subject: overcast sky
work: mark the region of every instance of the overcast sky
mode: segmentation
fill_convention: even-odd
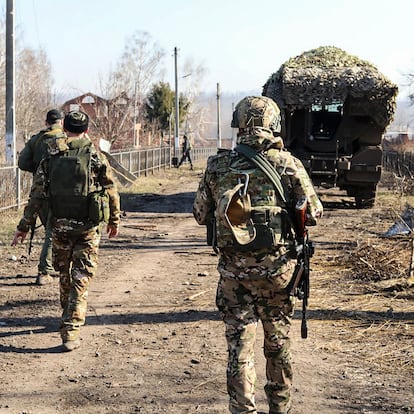
[[[413,23],[414,15],[414,2],[410,0],[285,0],[73,0],[15,0],[15,23],[17,35],[25,45],[45,50],[52,65],[57,92],[75,90],[98,92],[98,75],[107,73],[115,64],[123,50],[126,39],[138,30],[146,31],[165,49],[167,57],[165,61],[167,72],[164,80],[174,86],[174,46],[179,49],[178,61],[182,62],[190,58],[207,69],[202,89],[207,92],[214,91],[218,82],[222,91],[230,93],[255,90],[259,93],[267,78],[289,58],[320,46],[335,46],[372,63],[382,72],[402,88],[405,81],[404,74],[414,71]],[[4,13],[6,0],[1,0]]]

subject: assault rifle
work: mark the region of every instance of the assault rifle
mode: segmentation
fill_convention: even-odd
[[[292,278],[288,286],[288,290],[291,296],[296,296],[300,300],[302,300],[302,312],[301,337],[305,339],[308,333],[306,314],[310,288],[310,259],[314,253],[314,247],[311,241],[309,241],[308,232],[305,225],[306,221],[307,199],[298,201],[295,207],[294,225],[295,229],[297,246],[297,263],[294,270]]]
[[[33,242],[35,231],[42,226],[42,223],[41,223],[37,226],[36,227],[37,218],[36,218],[31,225],[30,230],[30,236],[28,248],[28,256],[30,257],[32,250],[33,246]]]
[[[28,250],[28,256],[30,257],[31,252],[32,250],[33,244],[33,240],[36,228],[36,220],[34,220],[34,221],[31,225],[30,231],[31,230],[29,243]]]

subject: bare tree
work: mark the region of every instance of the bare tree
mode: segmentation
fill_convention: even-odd
[[[16,123],[17,129],[16,138],[22,138],[25,142],[39,127],[39,123],[43,126],[44,116],[45,112],[50,108],[52,97],[52,88],[53,82],[51,72],[51,66],[46,54],[43,50],[36,50],[25,48],[19,53],[16,68]]]
[[[387,131],[390,132],[400,132],[402,133],[410,131],[414,123],[414,117],[413,119],[414,110],[413,105],[408,102],[400,101],[402,102],[398,102],[397,107],[394,118],[390,125],[388,126]]]
[[[165,71],[163,61],[165,56],[165,52],[151,36],[148,32],[138,31],[127,39],[123,53],[119,61],[114,75],[123,86],[124,91],[137,102],[138,109],[140,109],[147,94],[152,84],[161,79]]]
[[[110,71],[108,75],[100,80],[101,95],[105,98],[107,109],[98,116],[95,126],[104,138],[112,142],[136,132],[136,124],[144,121],[142,109],[146,95],[149,91],[152,84],[162,78],[164,71],[163,61],[165,54],[164,50],[154,41],[148,32],[137,31],[126,40],[124,50],[114,70]]]

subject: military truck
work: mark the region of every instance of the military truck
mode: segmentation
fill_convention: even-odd
[[[285,62],[278,70],[270,76],[263,88],[263,95],[271,98],[280,106],[282,117],[282,131],[286,147],[303,162],[316,187],[327,188],[337,187],[353,197],[358,207],[369,207],[374,204],[377,186],[380,179],[382,166],[382,137],[386,128],[392,120],[395,110],[395,101],[398,90],[397,86],[380,73],[375,66],[336,47],[326,46],[308,51]]]

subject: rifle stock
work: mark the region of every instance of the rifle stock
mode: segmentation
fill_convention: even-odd
[[[307,231],[306,226],[306,218],[307,202],[306,198],[303,199],[298,201],[295,207],[295,221],[294,219],[295,227],[296,237],[298,241],[302,241],[306,236]]]

